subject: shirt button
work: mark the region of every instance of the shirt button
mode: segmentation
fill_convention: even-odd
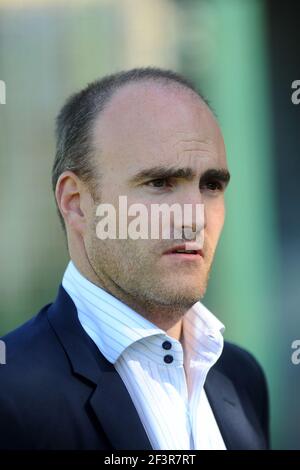
[[[164,341],[162,345],[163,349],[168,350],[170,350],[172,347],[172,345],[170,341]]]
[[[169,355],[165,355],[167,356],[164,356],[164,362],[168,364],[172,363],[174,359],[173,356]]]

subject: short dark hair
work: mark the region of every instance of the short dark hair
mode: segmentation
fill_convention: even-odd
[[[116,91],[127,84],[145,81],[157,82],[161,84],[176,84],[193,91],[210,107],[209,103],[190,81],[179,74],[172,71],[153,67],[135,68],[127,71],[123,71],[106,76],[89,84],[82,90],[72,95],[66,102],[58,114],[56,121],[56,153],[52,171],[52,185],[54,193],[59,176],[65,171],[68,170],[72,171],[83,181],[90,185],[92,195],[95,188],[95,169],[93,164],[92,131],[95,120]],[[63,228],[66,229],[63,218],[58,208],[59,215]]]

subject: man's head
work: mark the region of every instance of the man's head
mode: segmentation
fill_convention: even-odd
[[[166,325],[179,318],[181,314],[204,295],[214,254],[224,221],[224,191],[229,178],[222,135],[213,114],[205,101],[188,81],[172,72],[155,69],[136,69],[105,78],[92,84],[69,100],[62,110],[58,118],[57,136],[58,140],[56,159],[53,170],[53,186],[56,192],[57,203],[65,224],[71,257],[79,269],[93,282],[101,286],[157,323],[164,324],[158,316],[165,315]],[[172,255],[164,253],[186,240],[145,239],[114,239],[98,240],[96,233],[97,218],[96,211],[98,204],[109,203],[116,208],[117,221],[119,221],[118,204],[120,195],[126,196],[128,206],[137,203],[143,204],[150,215],[153,204],[189,204],[193,207],[197,204],[204,204],[205,224],[197,229],[204,231],[204,245],[200,255]],[[195,220],[189,220],[189,225],[195,225]]]

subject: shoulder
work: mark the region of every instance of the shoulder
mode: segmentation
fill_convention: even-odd
[[[21,448],[42,448],[49,439],[53,441],[64,442],[64,431],[63,424],[76,419],[76,397],[86,397],[90,392],[90,388],[80,381],[74,381],[72,367],[62,345],[48,319],[49,304],[34,317],[23,325],[2,338],[6,346],[6,364],[0,365],[0,449]],[[56,423],[60,423],[59,428]]]
[[[236,345],[229,342],[225,342],[223,352],[215,367],[220,372],[226,376],[233,384],[237,392],[241,402],[245,409],[253,411],[258,419],[268,442],[269,440],[269,407],[268,388],[265,374],[260,364],[250,352]]]
[[[44,395],[51,392],[47,388],[48,385],[53,391],[53,382],[59,383],[68,378],[72,372],[70,363],[63,347],[58,337],[49,320],[48,315],[49,310],[52,304],[49,304],[41,309],[39,313],[24,324],[1,338],[5,345],[6,353],[6,363],[0,366],[0,400],[5,399],[9,396],[19,396],[23,394],[42,391]]]
[[[64,377],[68,365],[55,334],[48,321],[47,314],[49,306],[46,306],[34,317],[23,325],[1,338],[5,343],[6,355],[6,363],[0,366],[0,431],[1,437],[0,448],[9,447],[14,441],[17,447],[26,444],[29,433],[29,428],[40,427],[37,423],[38,419],[33,420],[32,410],[36,410],[35,418],[37,418],[43,407],[43,403],[49,398],[50,394],[55,395],[54,383],[59,388],[60,381],[57,377]],[[16,442],[18,436],[22,436],[21,442]]]
[[[61,370],[67,366],[67,361],[55,333],[52,328],[48,320],[47,313],[49,306],[47,304],[38,314],[21,326],[1,338],[5,345],[6,355],[6,363],[0,366],[0,404],[9,399],[18,399],[19,404],[23,402],[21,398],[33,392],[47,391],[47,386]]]
[[[50,352],[53,353],[57,348],[58,342],[55,334],[48,321],[47,312],[50,305],[46,305],[38,314],[22,325],[1,338],[5,345],[6,353],[6,363],[0,367],[0,377],[7,377],[11,375],[17,374],[19,369],[22,370],[22,376],[24,379],[25,373],[29,375],[31,371],[39,365],[44,367]]]
[[[223,373],[231,379],[234,383],[247,388],[256,388],[262,391],[266,390],[266,382],[265,375],[261,366],[252,354],[246,350],[225,340],[223,352],[216,366],[217,369],[221,369]]]

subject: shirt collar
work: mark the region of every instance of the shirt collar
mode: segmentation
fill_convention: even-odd
[[[172,365],[183,366],[183,350],[180,342],[168,336],[166,332],[162,330],[115,297],[91,282],[81,274],[72,261],[70,261],[64,274],[62,285],[72,299],[77,309],[80,322],[86,331],[96,344],[102,353],[113,365],[128,347],[140,357],[157,361],[161,364],[166,365],[166,355],[170,355],[166,349],[166,341],[172,344]],[[214,364],[221,354],[223,347],[223,336],[224,326],[202,303],[198,302],[184,315],[183,326],[185,360],[205,362],[209,367]]]

